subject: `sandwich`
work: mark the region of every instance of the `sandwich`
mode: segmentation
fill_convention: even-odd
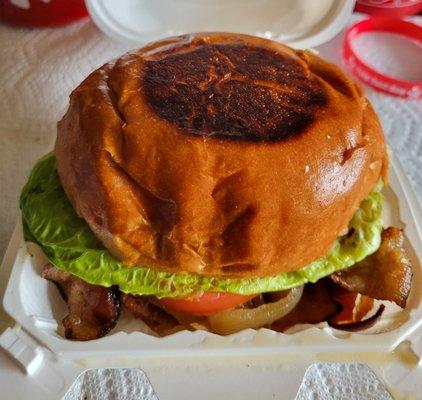
[[[388,159],[385,141],[378,118],[360,87],[336,66],[310,51],[296,50],[267,39],[233,33],[200,33],[162,39],[110,62],[90,74],[72,93],[68,110],[58,125],[55,149],[36,163],[20,197],[25,240],[39,244],[49,261],[41,274],[58,286],[70,310],[63,322],[65,337],[76,340],[91,340],[107,334],[115,325],[123,308],[130,310],[152,334],[167,335],[183,329],[203,329],[222,335],[263,327],[283,332],[297,324],[326,322],[337,329],[364,329],[377,321],[385,306],[375,307],[374,299],[392,301],[404,308],[411,288],[412,268],[403,247],[404,233],[395,227],[382,228],[382,187],[388,183]]]

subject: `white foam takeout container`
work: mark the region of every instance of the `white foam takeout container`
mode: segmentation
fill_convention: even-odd
[[[413,288],[405,311],[387,302],[387,310],[380,321],[371,329],[360,333],[347,333],[333,329],[324,324],[317,328],[309,326],[295,329],[296,333],[283,335],[264,329],[259,331],[249,330],[227,337],[223,337],[202,331],[191,332],[187,331],[177,333],[163,338],[154,337],[147,328],[130,315],[122,314],[117,326],[104,338],[84,343],[64,339],[60,330],[62,318],[66,315],[67,308],[55,285],[41,277],[41,272],[48,260],[39,248],[33,244],[25,245],[20,231],[21,244],[16,251],[16,257],[3,301],[5,311],[34,337],[55,353],[66,359],[82,357],[96,358],[120,356],[129,350],[132,355],[158,355],[162,352],[182,351],[186,354],[204,352],[208,351],[207,343],[212,343],[213,352],[230,353],[249,352],[290,352],[297,354],[309,351],[308,347],[343,351],[349,349],[389,351],[411,335],[422,323],[422,291],[416,289],[422,288],[422,274],[421,263],[422,255],[420,210],[408,187],[405,188],[394,159],[391,171],[391,186],[383,189],[384,199],[383,209],[384,227],[391,226],[404,228],[407,239],[405,245],[414,267]],[[143,330],[147,333],[139,333],[139,329]]]
[[[217,31],[244,33],[262,36],[287,43],[294,47],[308,48],[327,42],[343,29],[347,23],[353,10],[355,0],[192,0],[85,0],[88,10],[93,20],[102,31],[113,38],[134,44],[138,44],[164,37],[194,32]]]
[[[46,260],[44,255],[34,246],[25,246],[20,227],[16,231],[5,260],[13,260],[13,265],[3,301],[3,307],[16,323],[16,327],[7,329],[0,338],[0,344],[20,365],[27,374],[47,378],[51,385],[55,378],[62,383],[58,392],[62,395],[78,374],[90,367],[121,366],[127,365],[140,367],[145,371],[160,380],[157,365],[169,367],[175,360],[213,357],[217,360],[239,357],[249,363],[261,357],[268,357],[280,363],[302,363],[295,376],[300,383],[304,367],[316,359],[349,361],[360,360],[366,362],[379,373],[394,360],[383,357],[380,366],[375,362],[405,341],[418,356],[422,356],[422,283],[422,250],[421,237],[422,217],[419,205],[394,155],[391,167],[390,187],[384,189],[384,214],[385,226],[393,225],[405,229],[407,250],[413,263],[414,273],[412,289],[407,308],[402,310],[390,305],[383,317],[373,328],[357,333],[351,333],[335,330],[323,323],[317,326],[305,325],[295,328],[294,333],[282,334],[265,329],[248,330],[225,337],[202,331],[191,332],[185,331],[162,338],[151,336],[142,323],[123,314],[117,326],[104,338],[87,342],[77,342],[66,340],[60,333],[61,320],[66,314],[66,306],[54,284],[41,278],[40,271]],[[185,389],[181,383],[186,379],[186,371],[182,368],[171,369],[173,380],[166,379],[165,389],[169,391],[169,381],[173,383],[172,398],[179,398]],[[419,383],[422,392],[422,367],[420,361],[418,365],[412,365],[412,385]],[[256,383],[244,380],[241,393],[247,393]],[[285,375],[285,390],[292,390],[292,369],[290,375]],[[399,382],[395,382],[394,386],[409,385],[404,378]],[[277,377],[277,382],[283,382],[283,375]],[[3,265],[2,269],[10,269],[11,265]],[[56,398],[58,393],[49,388]],[[276,379],[271,373],[267,379]]]

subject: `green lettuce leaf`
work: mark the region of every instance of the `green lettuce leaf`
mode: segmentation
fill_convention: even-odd
[[[380,242],[380,234],[382,227],[382,196],[380,192],[380,185],[363,201],[349,225],[351,234],[339,238],[326,256],[296,271],[268,277],[247,279],[217,278],[193,274],[160,272],[144,266],[126,267],[106,250],[92,232],[84,220],[78,217],[63,190],[55,168],[55,155],[51,153],[43,157],[34,167],[27,183],[23,189],[20,200],[24,230],[25,240],[37,243],[55,266],[77,276],[91,284],[106,286],[118,285],[122,292],[135,294],[154,295],[160,297],[180,297],[204,291],[220,291],[241,294],[248,294],[284,290],[309,282],[314,282],[336,271],[353,265],[378,249]]]

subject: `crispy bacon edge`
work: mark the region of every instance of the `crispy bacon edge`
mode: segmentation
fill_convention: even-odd
[[[48,263],[44,268],[42,275],[45,279],[49,280],[56,284],[63,298],[67,304],[69,313],[62,321],[65,332],[65,337],[72,340],[86,341],[100,338],[107,334],[116,324],[120,313],[120,308],[119,291],[115,287],[109,288],[90,284],[85,282],[79,278],[61,270]]]
[[[410,260],[404,248],[404,236],[401,229],[391,227],[386,229],[382,233],[382,240],[380,248],[373,254],[351,267],[331,275],[331,279],[336,283],[349,291],[349,292],[362,294],[374,299],[392,301],[404,309],[411,289],[412,275],[412,269]]]
[[[137,296],[123,293],[121,296],[122,305],[127,309],[132,312],[135,317],[141,319],[148,327],[161,336],[164,336],[172,332],[180,326],[179,322],[171,315],[157,305],[153,303],[152,299],[148,296]]]

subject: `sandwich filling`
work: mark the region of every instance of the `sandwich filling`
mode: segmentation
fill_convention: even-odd
[[[201,276],[196,274],[163,272],[143,266],[127,267],[111,255],[96,238],[85,221],[78,217],[63,190],[55,168],[55,156],[51,153],[42,158],[35,166],[21,196],[21,206],[23,218],[25,238],[40,245],[47,256],[56,267],[72,274],[91,284],[107,287],[117,285],[122,292],[139,295],[153,295],[157,297],[188,297],[204,292],[224,292],[243,295],[286,290],[310,282],[314,282],[335,272],[351,266],[360,261],[379,248],[382,228],[382,197],[379,184],[361,204],[350,223],[348,233],[338,239],[325,257],[295,271],[272,276],[256,278],[234,278]]]
[[[36,164],[22,192],[20,201],[25,239],[39,245],[51,262],[44,268],[43,277],[57,284],[68,306],[69,314],[63,321],[66,338],[78,340],[90,340],[103,336],[116,325],[122,305],[159,335],[167,335],[182,329],[205,329],[225,335],[249,328],[269,327],[279,332],[299,323],[315,323],[326,321],[335,328],[350,330],[363,329],[375,323],[385,309],[382,304],[370,318],[363,319],[373,309],[374,299],[389,300],[404,308],[411,286],[411,266],[403,247],[403,235],[399,229],[392,228],[382,231],[382,185],[378,184],[362,203],[350,222],[347,234],[338,238],[326,256],[296,271],[267,277],[242,279],[203,276],[185,273],[168,273],[142,266],[125,266],[108,252],[91,231],[87,223],[76,214],[62,187],[56,170],[54,153],[49,153]]]

